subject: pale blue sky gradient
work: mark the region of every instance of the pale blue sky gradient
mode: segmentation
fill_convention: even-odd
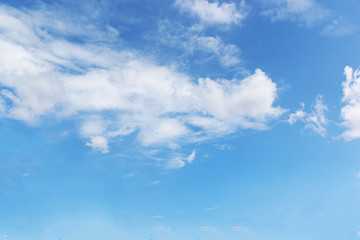
[[[48,1],[34,0],[14,1],[2,0],[0,4],[0,240],[142,240],[196,240],[355,240],[360,238],[360,114],[360,73],[355,71],[360,67],[360,34],[359,1],[282,0],[224,1],[190,0],[162,1]]]

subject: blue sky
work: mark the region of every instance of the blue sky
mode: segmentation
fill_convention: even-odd
[[[360,34],[359,1],[281,0],[216,1],[198,0],[148,1],[133,0],[111,1],[29,0],[19,1],[1,0],[0,5],[0,240],[47,240],[51,239],[74,240],[84,239],[99,240],[110,239],[137,240],[141,239],[168,240],[202,239],[207,240],[320,240],[360,239],[360,172],[359,149],[360,127],[360,99],[359,40]]]

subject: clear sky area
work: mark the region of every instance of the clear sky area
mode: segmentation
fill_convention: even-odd
[[[0,0],[0,240],[310,240],[355,240],[360,238],[360,0],[113,0],[53,0]]]

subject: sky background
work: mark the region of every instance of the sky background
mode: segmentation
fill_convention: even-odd
[[[360,24],[358,0],[264,0],[230,1],[185,0],[53,1],[29,0],[20,1],[0,0],[0,240],[138,240],[142,239],[163,240],[321,240],[360,239],[360,69]]]

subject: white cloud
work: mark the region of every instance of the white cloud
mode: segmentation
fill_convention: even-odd
[[[176,119],[164,118],[162,119],[156,119],[157,122],[155,124],[151,123],[151,126],[140,131],[139,136],[140,141],[146,146],[155,144],[167,142],[187,135],[190,131],[184,124],[182,121]]]
[[[247,227],[239,226],[235,226],[231,228],[233,229],[231,230],[238,232],[250,231],[249,230],[249,228]]]
[[[289,114],[289,117],[288,122],[292,125],[299,121],[305,122],[305,129],[310,129],[315,132],[322,136],[325,136],[326,132],[326,128],[325,127],[328,123],[328,121],[325,115],[325,113],[327,110],[327,106],[323,104],[323,96],[319,94],[316,98],[312,111],[308,113],[304,111],[305,104],[303,102],[301,105],[302,107],[294,113]]]
[[[342,83],[343,92],[343,96],[342,101],[345,105],[341,110],[341,116],[344,120],[342,124],[348,129],[341,136],[347,140],[351,140],[360,137],[360,69],[354,71],[351,67],[347,66],[344,71],[346,77],[346,81]]]
[[[154,35],[148,36],[149,39],[155,39],[156,41],[172,47],[181,49],[186,55],[197,56],[201,56],[200,62],[213,60],[214,59],[218,61],[224,67],[234,66],[241,63],[240,55],[241,51],[236,45],[225,43],[218,35],[212,36],[205,35],[201,26],[195,25],[187,28],[182,25],[163,20],[159,22],[158,30],[158,34]]]
[[[232,44],[224,44],[220,37],[194,35],[190,39],[185,45],[186,50],[191,52],[198,51],[215,54],[218,58],[220,62],[223,66],[231,66],[240,63],[240,57],[239,59],[240,52],[239,48]]]
[[[327,106],[323,104],[322,96],[320,94],[316,99],[314,109],[307,117],[306,120],[307,123],[305,127],[310,129],[322,136],[325,136],[326,132],[326,128],[325,127],[328,123],[328,121],[325,116],[325,112],[327,111]]]
[[[192,163],[194,160],[196,155],[196,151],[194,149],[191,154],[186,158],[187,162]]]
[[[187,156],[176,156],[169,160],[167,163],[166,167],[169,169],[176,169],[184,167],[186,163],[184,162],[190,163],[188,164],[192,163],[195,158],[196,152],[194,149],[190,155],[186,157]]]
[[[216,227],[206,226],[201,226],[200,229],[200,231],[208,231],[212,232],[217,230],[217,228]]]
[[[156,219],[163,218],[163,216],[161,215],[156,215],[152,217]]]
[[[174,158],[169,160],[167,163],[166,167],[170,169],[177,169],[181,168],[185,166],[185,161],[184,163],[183,158],[177,157]]]
[[[290,125],[293,125],[295,123],[299,120],[304,120],[304,119],[306,115],[306,113],[304,111],[305,104],[303,103],[299,104],[301,105],[301,109],[298,110],[294,113],[289,114],[289,118],[288,122],[289,120]]]
[[[218,1],[210,2],[206,0],[176,0],[176,5],[180,7],[181,10],[190,12],[190,13],[199,17],[202,22],[212,24],[239,24],[246,16],[246,10],[245,2],[241,1],[238,5],[234,2],[224,3],[219,3]]]
[[[107,127],[107,124],[102,117],[95,115],[93,116],[89,116],[85,119],[80,128],[80,133],[83,137],[87,137],[96,135],[100,135],[104,133]]]
[[[235,132],[238,128],[263,130],[268,128],[268,123],[276,119],[284,113],[284,109],[274,105],[277,97],[277,86],[265,73],[258,69],[251,75],[243,79],[219,79],[201,78],[197,81],[170,66],[162,66],[132,51],[113,49],[104,42],[89,42],[81,45],[52,35],[46,32],[52,21],[66,26],[60,19],[53,19],[56,14],[43,13],[50,19],[44,22],[38,20],[44,18],[41,11],[34,13],[30,10],[23,12],[0,5],[0,17],[8,20],[6,24],[0,24],[0,107],[0,114],[4,117],[18,119],[34,124],[41,125],[42,120],[48,117],[59,119],[74,119],[80,122],[79,132],[81,137],[90,139],[85,144],[105,154],[109,151],[108,140],[118,136],[135,135],[138,143],[144,146],[178,146],[190,142],[197,142]],[[173,158],[166,165],[171,168],[178,168],[193,160],[195,152],[188,157]],[[217,44],[208,43],[207,48],[218,48]],[[21,34],[28,37],[18,38]],[[76,24],[72,24],[71,28],[74,29]],[[53,26],[52,31],[57,31]],[[43,29],[40,33],[37,29]]]
[[[160,226],[156,226],[152,229],[154,229],[154,231],[159,232],[167,232],[171,230],[171,228],[170,227]]]
[[[109,153],[108,146],[108,140],[102,136],[91,136],[89,140],[87,141],[86,145],[92,147],[94,150],[99,151],[103,153]]]
[[[239,23],[246,16],[245,9],[245,2],[241,1],[238,5],[233,2],[228,3],[210,2],[206,0],[177,0],[175,4],[185,11],[188,11],[197,16],[201,19],[201,24],[198,23],[190,27],[185,27],[179,24],[170,23],[167,21],[160,21],[159,28],[159,34],[154,38],[160,38],[161,42],[168,44],[174,47],[181,48],[185,51],[186,54],[201,56],[199,60],[201,62],[207,61],[215,59],[224,67],[234,66],[240,63],[240,49],[235,45],[226,43],[218,36],[210,36],[204,35],[204,23],[224,23],[228,24],[233,23]]]
[[[324,8],[315,1],[313,0],[266,0],[268,1],[262,0],[268,6],[267,10],[263,10],[263,15],[270,17],[271,20],[275,22],[280,21],[287,20],[299,22],[309,27],[319,23],[326,19],[330,16],[330,11]]]

